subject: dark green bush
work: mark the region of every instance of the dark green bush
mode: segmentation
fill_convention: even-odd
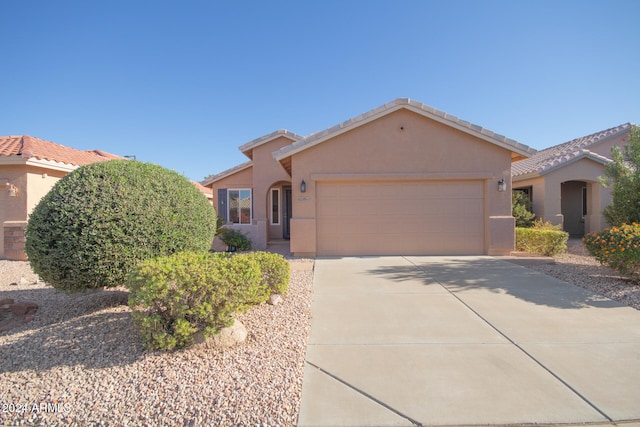
[[[516,221],[516,227],[532,227],[535,215],[532,211],[532,203],[527,194],[519,190],[514,190],[512,193],[512,214]]]
[[[516,227],[515,235],[516,237],[516,250],[547,256],[553,256],[558,255],[566,251],[569,234],[560,230]]]
[[[615,269],[621,273],[627,276],[636,283],[640,282],[640,224],[636,223],[632,223],[604,230],[598,233],[591,233],[585,236],[583,241],[589,252],[593,256],[601,263]]]
[[[61,179],[36,207],[30,216],[26,233],[26,251],[32,267],[41,278],[56,288],[72,291],[122,285],[128,275],[139,261],[186,250],[208,250],[213,240],[216,222],[215,211],[206,198],[186,177],[156,165],[128,160],[116,160],[83,166]]]
[[[251,240],[239,230],[228,228],[226,228],[221,231],[219,235],[222,242],[229,246],[233,246],[239,251],[246,251],[251,250],[252,246]]]
[[[290,267],[288,262],[282,255],[266,252],[253,252],[245,255],[252,258],[259,264],[264,284],[268,287],[270,293],[285,294],[288,287],[290,276]],[[244,254],[238,256],[245,256]]]
[[[169,350],[186,346],[192,343],[195,334],[199,332],[208,337],[215,335],[221,329],[233,324],[233,316],[235,312],[246,310],[251,304],[268,299],[268,291],[263,283],[258,264],[253,258],[245,256],[232,256],[222,253],[205,253],[183,252],[166,257],[162,257],[142,262],[131,275],[127,286],[130,290],[129,305],[133,312],[134,321],[148,348]]]

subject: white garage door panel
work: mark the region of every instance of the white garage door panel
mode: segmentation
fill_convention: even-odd
[[[319,183],[317,187],[317,242],[319,255],[373,255],[398,254],[484,254],[484,198],[483,181],[425,181],[421,182],[399,182]]]

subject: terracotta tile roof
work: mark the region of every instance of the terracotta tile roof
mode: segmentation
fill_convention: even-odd
[[[632,126],[631,122],[598,132],[582,137],[539,151],[529,158],[512,163],[512,176],[515,177],[531,174],[535,174],[542,175],[561,166],[586,157],[604,163],[610,161],[607,157],[600,155],[589,150],[589,148],[608,139],[629,131]]]
[[[212,198],[213,196],[212,188],[206,187],[201,184],[197,182],[192,181],[192,184],[199,190],[203,193],[209,198]]]
[[[91,163],[115,159],[122,159],[122,157],[99,150],[80,150],[65,146],[55,143],[27,135],[23,136],[0,136],[0,157],[5,156],[18,156],[28,159],[34,158],[42,160],[48,160],[78,166]]]

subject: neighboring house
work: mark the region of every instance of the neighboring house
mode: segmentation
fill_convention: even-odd
[[[574,236],[581,236],[587,233],[601,230],[607,226],[602,210],[611,202],[611,192],[599,184],[598,177],[604,176],[605,166],[610,160],[612,146],[622,146],[628,138],[632,123],[625,124],[586,136],[542,150],[529,158],[516,162],[512,166],[513,187],[528,194],[533,203],[533,210],[537,217],[555,224],[562,225],[563,229]]]
[[[213,189],[214,204],[229,226],[245,232],[259,249],[265,249],[269,240],[290,238],[290,250],[297,255],[339,256],[348,255],[449,254],[507,254],[514,249],[514,219],[511,214],[511,162],[531,156],[536,151],[511,139],[410,99],[396,100],[326,130],[303,137],[282,129],[239,147],[250,161],[208,178],[202,184]]]
[[[0,136],[0,226],[0,258],[20,260],[26,259],[24,248],[25,237],[24,233],[28,216],[40,200],[58,180],[81,165],[114,159],[121,159],[121,157],[98,150],[84,151],[25,135],[26,136]]]
[[[209,203],[213,205],[213,196],[211,188],[205,187],[199,183],[197,182],[193,182],[192,180],[193,185],[206,196]]]
[[[23,260],[27,258],[24,252],[24,232],[28,216],[40,200],[53,186],[61,178],[80,166],[91,163],[125,158],[99,150],[79,150],[26,135],[24,136],[0,136],[0,227],[0,258]],[[194,182],[193,184],[213,203],[211,189]]]

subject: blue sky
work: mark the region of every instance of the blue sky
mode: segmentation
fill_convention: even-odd
[[[640,123],[640,0],[432,1],[378,0],[304,1],[143,1],[1,0],[0,51],[3,63],[0,69],[0,135],[30,135],[81,149],[96,148],[122,155],[136,155],[138,160],[157,163],[197,181],[247,160],[236,147],[282,127],[303,135],[329,127],[400,97],[412,98],[539,149],[630,121]]]

